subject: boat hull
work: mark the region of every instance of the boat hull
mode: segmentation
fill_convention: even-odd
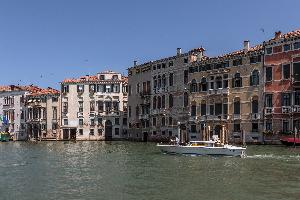
[[[245,155],[245,148],[239,147],[230,146],[224,147],[212,147],[200,146],[202,147],[196,146],[190,146],[170,145],[162,145],[158,144],[157,146],[159,147],[161,151],[165,153],[178,154],[185,154],[200,155],[204,155],[223,156],[235,156],[244,157]]]
[[[282,144],[289,146],[295,146],[293,145],[300,146],[300,140],[299,138],[289,137],[284,137],[286,138],[281,138],[280,140]]]

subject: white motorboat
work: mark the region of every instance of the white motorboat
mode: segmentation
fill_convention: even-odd
[[[185,154],[202,155],[206,155],[225,156],[234,156],[245,157],[246,153],[245,152],[246,148],[242,147],[239,147],[226,144],[222,144],[217,141],[192,141],[185,145],[173,144],[169,145],[165,144],[157,144],[161,151],[165,153],[178,154]]]

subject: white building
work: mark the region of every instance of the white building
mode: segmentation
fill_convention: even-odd
[[[122,139],[127,138],[127,78],[118,73],[110,71],[106,71],[93,76],[85,76],[75,79],[66,79],[61,82],[61,119],[62,139],[67,140],[71,139],[82,140],[103,140]]]

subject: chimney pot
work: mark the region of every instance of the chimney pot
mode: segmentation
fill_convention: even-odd
[[[245,40],[244,43],[244,51],[248,51],[250,47],[250,41],[249,40]]]
[[[281,31],[277,31],[276,33],[275,31],[275,39],[279,39],[281,36]]]
[[[181,48],[177,48],[177,55],[181,55]]]
[[[133,62],[135,67],[136,65],[137,67],[137,61],[135,59]]]

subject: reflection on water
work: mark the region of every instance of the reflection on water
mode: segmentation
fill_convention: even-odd
[[[298,199],[300,194],[300,148],[294,149],[281,146],[249,146],[247,150],[247,158],[195,156],[168,155],[160,153],[153,143],[107,142],[43,142],[37,143],[12,142],[8,143],[0,143],[0,199],[115,199],[222,199]]]

